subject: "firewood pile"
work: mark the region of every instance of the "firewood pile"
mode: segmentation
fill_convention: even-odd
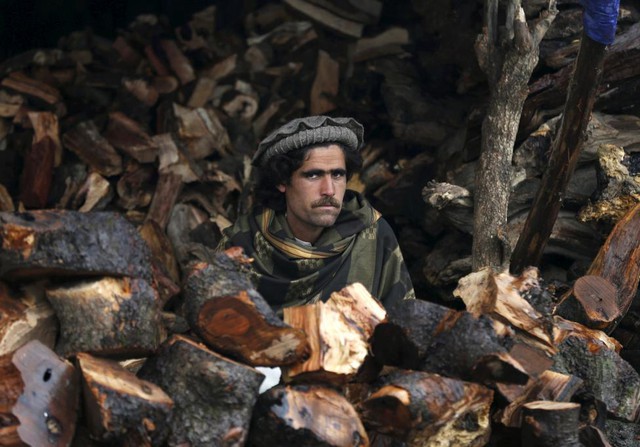
[[[605,59],[605,71],[583,156],[570,185],[542,265],[516,276],[484,270],[472,273],[470,261],[474,174],[486,88],[471,47],[481,25],[481,4],[469,1],[435,5],[419,0],[394,6],[379,1],[283,0],[247,12],[243,32],[219,27],[224,20],[213,6],[195,14],[188,23],[173,29],[163,17],[142,15],[111,40],[83,31],[62,38],[57,48],[32,50],[0,63],[0,445],[150,445],[377,445],[541,445],[632,446],[639,435],[640,395],[637,287],[640,276],[638,156],[640,119],[634,115],[640,70],[640,13],[633,4],[622,4],[618,36]],[[213,252],[222,230],[251,205],[250,158],[259,140],[280,123],[307,114],[351,115],[366,125],[365,169],[349,186],[365,193],[396,228],[420,299],[385,310],[358,283],[336,292],[328,302],[293,308],[275,315],[247,278],[242,251]],[[580,5],[566,1],[544,42],[523,113],[514,161],[514,184],[504,249],[513,248],[542,173],[563,105],[581,28]],[[256,366],[282,368],[282,383],[260,395],[261,375]],[[537,15],[533,2],[527,16]]]

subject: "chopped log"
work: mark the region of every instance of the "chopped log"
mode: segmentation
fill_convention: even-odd
[[[152,86],[157,90],[159,94],[168,94],[176,91],[180,85],[178,80],[173,76],[155,76],[152,80]]]
[[[424,372],[399,370],[381,378],[382,383],[372,391],[371,395],[357,407],[364,423],[369,429],[404,440],[408,447],[416,447],[426,445],[455,445],[477,447],[484,446],[488,442],[491,431],[490,420],[490,408],[493,401],[493,391],[483,386]]]
[[[581,389],[583,385],[583,381],[575,376],[563,374],[549,370],[542,373],[536,380],[532,380],[526,387],[523,393],[507,406],[504,409],[500,418],[501,423],[509,427],[520,427],[522,423],[522,411],[523,405],[530,402],[543,400],[547,401],[562,402],[570,402],[577,391]]]
[[[307,335],[311,349],[309,359],[284,369],[283,375],[287,381],[306,382],[312,381],[325,382],[341,385],[351,380],[367,380],[371,374],[377,373],[377,369],[369,355],[369,341],[376,326],[386,318],[386,311],[361,283],[353,283],[333,293],[327,301],[301,306],[286,307],[283,311],[284,322],[303,331]]]
[[[161,387],[174,401],[174,410],[168,422],[170,432],[167,445],[179,445],[186,444],[194,446],[221,445],[243,445],[246,441],[253,407],[257,399],[259,386],[264,376],[253,368],[234,362],[206,349],[204,345],[199,344],[183,336],[175,335],[162,345],[156,354],[145,362],[138,373],[138,377],[152,382]]]
[[[143,79],[130,79],[124,78],[122,83],[126,90],[143,104],[146,106],[151,107],[157,103],[160,94],[154,85]]]
[[[1,85],[21,93],[41,100],[49,104],[53,105],[62,101],[62,97],[59,90],[45,83],[32,78],[19,71],[15,71],[3,78],[0,84]]]
[[[605,403],[608,412],[617,418],[635,422],[640,415],[640,375],[625,361],[619,356],[620,343],[600,331],[589,329],[579,324],[556,316],[554,319],[556,327],[554,337],[554,341],[558,348],[558,352],[554,357],[553,371],[576,376],[584,381],[585,390],[589,392],[597,399]]]
[[[265,447],[279,445],[310,445],[342,447],[362,447],[369,446],[368,436],[356,411],[343,395],[330,388],[319,386],[292,385],[286,386],[281,385],[270,389],[259,396],[253,413],[248,441],[248,445],[256,447]]]
[[[578,418],[580,411],[580,405],[576,403],[537,401],[524,404],[523,410],[522,447],[581,447],[582,445],[579,441],[579,427]]]
[[[156,260],[161,267],[163,272],[168,275],[169,279],[175,283],[180,282],[180,273],[172,244],[168,237],[161,227],[154,220],[146,220],[138,229],[141,236],[147,244],[151,251],[152,255],[152,260]]]
[[[127,41],[123,36],[117,36],[114,40],[112,45],[114,49],[119,53],[120,59],[125,66],[136,67],[139,63],[141,59],[140,53],[133,48]]]
[[[156,189],[154,193],[145,219],[156,222],[163,230],[165,228],[170,219],[172,210],[173,210],[183,186],[183,181],[181,175],[169,172],[160,175],[156,184]]]
[[[212,99],[215,88],[217,86],[217,82],[213,79],[205,76],[200,76],[196,81],[193,91],[186,105],[191,108],[198,108],[203,107]]]
[[[223,126],[213,110],[208,108],[198,108],[192,110],[173,103],[173,112],[177,126],[177,132],[180,138],[185,144],[188,153],[193,160],[199,160],[207,157],[216,152],[221,155],[225,155],[229,153],[230,147],[230,140],[226,130]]]
[[[160,134],[153,137],[154,142],[159,146],[159,164],[158,171],[161,175],[170,173],[178,175],[184,183],[190,183],[199,180],[202,176],[202,170],[176,143],[170,134]]]
[[[91,172],[86,178],[84,182],[77,191],[71,205],[72,208],[77,208],[79,212],[85,212],[100,210],[104,209],[114,196],[113,190],[109,181],[96,172]]]
[[[304,360],[309,354],[309,344],[303,331],[285,324],[275,313],[261,295],[254,288],[247,274],[242,270],[242,266],[231,258],[226,252],[215,253],[207,262],[193,264],[185,275],[184,296],[185,315],[193,331],[200,336],[207,345],[217,351],[241,360],[251,366],[281,366]]]
[[[517,329],[536,339],[536,345],[544,349],[551,355],[556,352],[552,340],[552,325],[550,315],[553,302],[553,296],[541,289],[539,282],[539,271],[535,268],[530,268],[526,270],[518,277],[511,276],[506,272],[495,274],[490,268],[484,268],[461,279],[453,294],[463,300],[468,311],[477,316],[485,314],[505,322]],[[534,295],[542,302],[536,308],[531,302]],[[525,299],[523,295],[529,296],[529,301]]]
[[[152,67],[159,76],[164,77],[171,76],[171,71],[164,63],[161,59],[155,52],[151,45],[146,45],[144,48],[144,53],[148,62],[150,63]]]
[[[157,293],[146,281],[136,278],[117,278],[106,277],[96,280],[79,281],[66,284],[48,287],[45,292],[60,321],[60,336],[56,345],[56,352],[67,358],[80,352],[88,352],[103,356],[125,357],[144,356],[154,352],[164,337],[161,321],[161,312]]]
[[[3,436],[0,444],[11,446],[35,445],[69,446],[74,438],[79,400],[79,382],[77,372],[70,363],[57,357],[52,351],[37,340],[32,340],[13,353],[0,357],[0,369],[2,373],[0,387],[3,391],[0,395],[0,412],[3,422],[0,432]],[[10,425],[4,428],[7,419]],[[9,439],[5,444],[6,435]]]
[[[124,173],[120,176],[116,185],[116,190],[118,194],[118,205],[126,210],[146,207],[151,203],[153,195],[152,187],[156,172],[155,168],[150,165],[140,165],[132,160],[127,166]]]
[[[194,242],[191,231],[202,225],[209,222],[209,216],[198,207],[185,203],[178,203],[172,208],[166,231],[174,248],[177,260],[179,265],[187,265],[191,259],[190,252]]]
[[[353,58],[353,62],[360,62],[374,58],[404,53],[403,46],[411,43],[408,30],[405,28],[393,27],[375,36],[366,38],[362,38],[357,41],[354,51]]]
[[[104,135],[111,145],[122,151],[132,158],[141,163],[152,163],[157,157],[158,149],[151,138],[139,123],[128,117],[121,112],[111,112],[109,115],[109,120],[107,128]]]
[[[74,152],[80,159],[86,163],[94,170],[107,177],[120,174],[122,171],[122,158],[105,138],[101,135],[97,126],[93,121],[84,121],[64,133],[62,139],[64,146]]]
[[[319,7],[306,0],[285,0],[285,4],[308,17],[333,31],[346,36],[360,38],[363,32],[363,24],[343,18],[329,11]]]
[[[43,284],[35,284],[23,286],[22,290],[18,293],[12,290],[5,284],[0,282],[0,355],[5,355],[13,352],[31,340],[38,340],[49,349],[53,348],[58,332],[58,323],[53,308],[45,299]]]
[[[381,363],[402,368],[436,373],[464,380],[484,382],[526,383],[530,376],[517,361],[507,353],[507,348],[512,342],[509,336],[503,333],[503,325],[488,316],[482,315],[477,318],[468,312],[455,310],[423,300],[406,300],[388,309],[387,321],[379,324],[374,331],[371,341],[371,349],[374,356]]]
[[[637,204],[616,224],[587,271],[587,275],[597,275],[617,286],[617,305],[621,315],[603,329],[611,334],[621,320],[627,313],[634,299],[640,280],[640,246],[636,243],[640,238],[640,204]]]
[[[79,353],[76,358],[82,375],[85,417],[92,438],[103,441],[113,441],[141,434],[149,437],[153,445],[160,445],[168,434],[166,422],[173,407],[173,401],[161,388],[150,382],[141,380],[116,362],[91,356],[85,353]]]
[[[316,75],[311,88],[309,109],[312,115],[324,115],[336,108],[335,99],[339,91],[339,64],[326,52],[321,49],[318,53],[318,58],[316,64]]]
[[[194,69],[189,60],[180,49],[174,40],[164,39],[160,41],[160,45],[165,54],[171,68],[183,85],[190,83],[196,78]]]
[[[0,277],[14,279],[26,277],[40,277],[50,275],[72,275],[76,276],[103,275],[138,277],[150,281],[151,275],[149,263],[150,251],[134,227],[121,214],[114,212],[81,213],[63,210],[36,210],[31,212],[17,213],[0,212],[0,238],[2,249],[0,253]]]
[[[599,329],[604,330],[616,319],[620,317],[620,310],[617,304],[617,288],[611,282],[600,276],[592,275],[588,275],[580,277],[576,280],[571,290],[562,297],[554,312],[564,318],[575,321],[593,329]]]
[[[45,208],[48,202],[52,181],[54,167],[60,164],[61,156],[61,146],[57,118],[51,112],[28,112],[29,119],[34,129],[34,135],[32,143],[24,157],[24,164],[20,184],[20,199],[26,208]]]

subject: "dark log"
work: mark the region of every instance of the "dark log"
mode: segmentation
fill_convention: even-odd
[[[609,441],[607,437],[603,431],[595,427],[587,425],[581,428],[579,432],[579,439],[582,446],[587,447],[614,447]],[[623,444],[615,444],[618,446],[623,447]]]
[[[354,51],[353,58],[353,62],[361,62],[370,59],[380,57],[405,53],[403,46],[410,44],[409,31],[405,28],[397,27],[393,27],[373,37],[362,38],[357,41]]]
[[[284,322],[303,331],[311,346],[309,359],[283,369],[283,375],[287,381],[306,382],[312,381],[332,383],[336,385],[343,384],[351,380],[365,380],[379,372],[369,355],[369,341],[376,326],[386,318],[386,311],[382,306],[367,290],[361,283],[353,283],[333,293],[327,301],[300,306],[287,307],[283,311]]]
[[[145,219],[156,223],[162,230],[166,227],[183,186],[183,180],[181,176],[170,172],[165,174],[160,174],[156,186],[147,214]]]
[[[74,152],[83,161],[96,171],[101,174],[108,177],[114,175],[119,175],[122,171],[122,158],[105,138],[101,135],[97,126],[93,121],[86,121],[80,123],[73,128],[64,133],[62,139],[64,146]]]
[[[81,353],[76,357],[82,376],[85,416],[92,438],[104,441],[113,441],[142,435],[149,437],[153,445],[160,445],[168,433],[166,422],[173,407],[173,401],[160,387],[138,378],[116,362],[95,357],[85,353]]]
[[[579,440],[579,429],[578,418],[580,410],[580,404],[572,403],[541,401],[536,401],[524,405],[523,412],[522,447],[581,447]]]
[[[231,144],[227,131],[220,121],[217,117],[214,110],[210,108],[206,108],[188,109],[179,105],[174,103],[173,108],[174,119],[177,127],[175,130],[186,147],[189,155],[193,160],[199,160],[209,156],[214,153],[225,155],[229,153]]]
[[[426,445],[445,445],[484,446],[488,442],[491,431],[490,420],[490,408],[493,401],[493,391],[483,386],[424,372],[412,372],[399,370],[381,378],[382,384],[374,389],[369,397],[358,406],[364,424],[370,429],[405,441],[407,446],[414,447]]]
[[[153,180],[155,180],[155,169],[149,165],[141,165],[135,162],[131,162],[127,164],[125,171],[119,178],[116,185],[116,190],[118,195],[117,202],[120,207],[126,210],[146,207],[151,203],[153,194]]]
[[[24,287],[19,293],[9,289],[7,285],[0,282],[0,355],[5,355],[13,352],[23,345],[32,340],[38,340],[48,348],[53,349],[58,332],[58,323],[53,309],[45,298],[43,285],[39,284]]]
[[[132,79],[124,78],[122,84],[128,92],[145,106],[150,107],[154,106],[157,102],[159,98],[159,93],[154,85],[143,79]]]
[[[171,68],[183,85],[187,84],[195,80],[196,76],[193,67],[191,63],[178,46],[174,40],[164,39],[160,41],[160,45],[168,61]]]
[[[625,361],[619,356],[620,344],[600,331],[589,329],[577,323],[555,317],[554,321],[556,326],[554,342],[558,347],[558,353],[554,357],[553,371],[576,376],[584,381],[585,390],[604,403],[609,413],[617,418],[629,421],[636,421],[640,414],[640,375]]]
[[[369,439],[356,411],[343,395],[332,389],[319,386],[294,385],[275,387],[260,395],[253,413],[250,433],[247,445],[256,447],[304,445],[346,447],[364,447],[369,445]]]
[[[264,376],[253,368],[234,362],[208,350],[205,346],[197,343],[183,336],[175,335],[164,343],[155,355],[147,360],[138,373],[138,377],[152,382],[159,386],[174,400],[175,406],[168,423],[170,431],[168,445],[210,446],[215,445],[239,446],[244,444],[247,438],[252,411],[258,395],[258,390]]]
[[[0,213],[0,239],[2,246],[0,253],[0,276],[14,280],[25,277],[41,277],[49,275],[63,275],[86,276],[106,275],[139,277],[151,281],[150,261],[150,251],[134,227],[121,214],[114,212],[80,213],[71,211],[35,210],[30,212],[20,213]]]
[[[637,446],[638,441],[640,438],[640,425],[636,423],[631,423],[612,419],[608,419],[605,432],[607,437],[610,441],[612,446],[617,447],[633,447]]]
[[[161,321],[161,311],[157,292],[144,280],[137,278],[119,278],[106,277],[96,280],[89,280],[48,287],[46,293],[60,321],[60,334],[55,351],[66,357],[82,352],[89,352],[98,355],[124,357],[144,356],[154,352],[164,337]]]
[[[328,10],[319,7],[306,0],[285,0],[285,3],[292,8],[333,31],[346,36],[358,38],[362,36],[363,28],[363,24],[339,16]]]
[[[324,115],[336,108],[333,98],[336,97],[339,91],[339,72],[340,66],[327,52],[320,50],[318,53],[318,57],[316,65],[316,75],[311,90],[310,104],[309,108],[312,115]]]
[[[583,384],[582,380],[574,376],[558,373],[550,370],[542,373],[536,380],[532,380],[526,387],[521,395],[519,396],[503,410],[500,419],[501,423],[506,426],[515,427],[520,427],[522,423],[523,405],[530,402],[543,400],[547,401],[562,402],[570,402],[575,394],[582,388]]]
[[[186,274],[184,286],[184,303],[185,315],[192,329],[213,349],[239,359],[253,366],[281,366],[306,359],[309,353],[309,344],[303,331],[285,324],[275,313],[264,299],[254,288],[247,274],[243,272],[241,264],[235,261],[225,252],[216,253],[205,263],[194,263]]]
[[[599,276],[590,275],[580,277],[576,280],[571,291],[563,296],[555,311],[556,314],[568,319],[578,322],[590,328],[604,330],[616,319],[620,317],[620,310],[617,303],[618,294],[617,289],[611,282]]]
[[[190,183],[199,180],[203,175],[202,170],[185,152],[182,148],[178,146],[170,134],[160,134],[153,137],[154,142],[159,146],[159,162],[158,171],[160,175],[167,174],[174,174],[180,177],[183,182]]]
[[[104,134],[109,143],[129,156],[141,163],[152,163],[157,157],[158,149],[151,138],[139,123],[120,112],[113,112],[109,114],[109,120],[107,128]]]
[[[3,438],[2,445],[59,446],[69,446],[74,436],[79,402],[79,379],[76,369],[68,362],[60,359],[52,351],[37,340],[32,340],[13,353],[0,358],[0,367],[2,374],[0,382],[4,392],[0,394],[0,413],[3,417],[3,427],[8,418],[10,427],[0,429]],[[22,441],[16,444],[8,443],[4,444],[4,436]],[[11,425],[19,424],[14,433]],[[10,364],[6,359],[12,359]]]
[[[45,83],[32,78],[19,71],[15,71],[4,77],[0,83],[3,86],[32,97],[37,98],[51,105],[61,102],[62,98],[59,90]]]

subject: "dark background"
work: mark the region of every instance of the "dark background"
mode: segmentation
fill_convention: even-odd
[[[232,27],[240,24],[246,7],[254,7],[258,1],[236,0],[17,0],[0,0],[0,60],[36,48],[52,48],[57,46],[58,39],[71,33],[89,28],[97,35],[107,38],[115,37],[118,29],[124,29],[139,14],[153,14],[166,16],[172,25],[179,26],[188,21],[193,13],[215,4],[221,14],[216,15],[228,19],[218,25],[222,27]]]

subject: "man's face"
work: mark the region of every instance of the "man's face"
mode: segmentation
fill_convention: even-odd
[[[324,228],[332,226],[340,213],[346,188],[346,165],[344,153],[340,146],[332,144],[311,149],[301,167],[293,173],[289,185],[282,184],[278,186],[279,191],[285,194],[287,213],[287,221],[295,237],[313,244]]]

